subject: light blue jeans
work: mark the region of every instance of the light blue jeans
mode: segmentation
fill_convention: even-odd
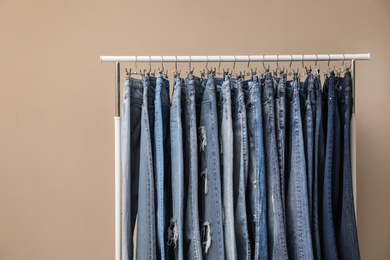
[[[171,171],[172,189],[173,215],[168,232],[168,243],[174,245],[175,259],[180,260],[184,260],[183,241],[184,193],[184,189],[185,181],[184,183],[183,146],[182,112],[181,100],[182,90],[184,87],[184,80],[177,76],[174,80],[175,84],[172,97],[172,103],[170,111],[170,122],[171,144],[171,153],[172,173]]]
[[[167,78],[164,78],[162,74],[158,74],[156,82],[156,88],[154,106],[155,104],[154,131],[154,141],[155,153],[154,160],[156,179],[157,203],[156,216],[157,214],[157,255],[158,259],[167,259],[166,249],[166,239],[167,234],[166,231],[168,227],[167,224],[166,216],[170,214],[171,210],[170,181],[170,154],[171,156],[169,138],[169,113],[170,109],[169,92],[169,82]]]
[[[246,192],[248,176],[248,142],[247,123],[246,110],[243,89],[243,85],[249,83],[234,79],[232,81],[232,100],[233,130],[233,153],[234,157],[233,164],[233,183],[234,181],[233,189],[235,213],[235,229],[237,252],[238,259],[251,259],[251,248],[248,227],[246,197]]]
[[[182,93],[182,108],[184,113],[182,113],[184,126],[183,131],[184,162],[185,190],[184,229],[184,255],[185,259],[193,259],[198,260],[202,259],[202,254],[200,238],[199,223],[198,188],[198,150],[197,127],[196,99],[200,100],[202,87],[201,87],[199,78],[191,74],[185,81],[185,87]]]
[[[253,254],[254,259],[268,259],[267,216],[267,204],[265,166],[264,154],[263,137],[262,111],[261,96],[258,77],[254,76],[247,86],[248,88],[244,90],[246,101],[249,147],[249,162],[248,175],[247,198],[249,227]]]
[[[224,81],[220,79],[222,82],[217,83],[218,117],[219,123],[220,147],[220,151],[222,183],[222,198],[224,217],[223,223],[224,227],[225,258],[228,260],[237,260],[237,255],[236,240],[234,224],[233,188],[233,133],[231,99],[231,81],[230,76],[226,76]]]
[[[122,158],[123,180],[122,184],[123,196],[122,206],[123,214],[123,223],[122,230],[123,234],[122,245],[122,252],[123,260],[133,260],[133,236],[138,208],[138,196],[140,153],[141,116],[143,99],[143,84],[142,80],[132,78],[126,75],[124,83],[121,131],[121,152]]]
[[[200,220],[201,226],[201,231],[203,254],[203,259],[224,259],[224,243],[222,209],[221,184],[219,148],[218,127],[218,122],[216,98],[216,89],[214,76],[210,75],[207,81],[204,91],[201,106],[201,112],[199,130],[199,141],[200,175],[200,184],[201,212]]]
[[[154,146],[152,136],[154,136],[154,124],[149,122],[154,122],[154,108],[153,104],[155,95],[156,78],[154,77],[144,76],[142,80],[144,85],[141,124],[140,162],[139,179],[139,199],[138,208],[137,237],[137,245],[136,256],[137,260],[148,259],[157,259],[157,248],[156,243],[157,239],[156,234],[156,219],[155,196],[155,182],[153,158],[153,148]]]

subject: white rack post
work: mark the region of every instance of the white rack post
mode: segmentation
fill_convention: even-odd
[[[122,213],[121,206],[122,195],[121,186],[121,146],[120,142],[121,130],[120,102],[120,63],[116,61],[116,79],[115,102],[115,115],[114,119],[115,123],[115,260],[122,260],[121,254],[122,230],[122,221],[121,217]]]
[[[120,141],[121,129],[120,102],[120,62],[169,62],[173,63],[204,62],[276,62],[303,61],[340,61],[351,60],[352,85],[353,99],[354,102],[351,123],[351,157],[352,175],[355,209],[355,214],[357,209],[356,190],[356,142],[355,89],[355,60],[370,60],[370,53],[365,54],[335,54],[301,55],[241,55],[219,56],[100,56],[100,62],[116,62],[115,101],[115,115],[114,119],[115,123],[115,260],[122,260],[121,252],[122,232],[122,212],[121,203],[122,199],[121,178],[121,156]]]

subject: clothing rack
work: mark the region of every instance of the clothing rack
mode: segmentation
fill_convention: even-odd
[[[192,62],[218,62],[220,67],[221,62],[248,62],[248,67],[250,62],[265,62],[286,62],[290,62],[305,61],[328,61],[328,67],[330,61],[350,61],[351,65],[350,69],[352,77],[352,94],[355,101],[355,79],[356,69],[355,60],[370,60],[370,53],[365,54],[318,54],[310,55],[241,55],[219,56],[100,56],[100,62],[115,62],[115,115],[114,119],[115,123],[115,260],[122,260],[121,252],[122,252],[121,244],[122,238],[122,217],[121,198],[122,194],[121,185],[121,160],[120,139],[121,133],[120,98],[120,62],[139,62],[158,63],[162,63],[166,62],[171,63],[189,63],[190,68]],[[355,106],[354,104],[351,122],[351,161],[355,211],[357,210],[356,204],[356,134],[355,111]]]

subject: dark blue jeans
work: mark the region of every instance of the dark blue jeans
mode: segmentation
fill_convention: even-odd
[[[171,154],[172,172],[171,170],[172,190],[172,206],[173,214],[168,231],[168,243],[174,247],[175,259],[182,260],[184,259],[183,239],[184,215],[184,184],[183,145],[182,111],[181,101],[182,91],[184,88],[184,79],[177,77],[174,82],[175,85],[172,97],[172,103],[170,111]]]
[[[309,221],[308,190],[306,170],[304,146],[303,129],[300,99],[300,84],[299,77],[295,76],[291,86],[293,95],[288,97],[290,110],[289,131],[289,152],[290,162],[288,170],[289,172],[289,179],[287,183],[286,215],[287,219],[287,235],[289,259],[313,259],[313,254],[311,232]]]
[[[279,167],[276,136],[275,115],[274,92],[273,80],[271,74],[269,71],[261,81],[261,89],[263,126],[265,164],[267,183],[267,212],[268,216],[267,220],[268,232],[268,258],[278,260],[288,259],[286,236],[286,227],[285,214],[282,203],[282,199]]]
[[[262,109],[261,100],[261,96],[258,77],[254,76],[248,85],[244,85],[244,90],[246,102],[249,146],[249,163],[248,174],[247,197],[247,204],[249,228],[249,232],[251,239],[251,246],[253,254],[253,259],[268,259],[267,216],[266,182],[263,137]]]
[[[327,115],[326,147],[324,177],[322,214],[322,233],[321,231],[322,239],[323,259],[339,259],[335,234],[334,213],[334,208],[335,204],[333,200],[335,192],[334,191],[335,188],[333,180],[337,174],[334,170],[335,162],[340,158],[335,158],[337,148],[335,144],[339,134],[337,127],[338,122],[336,93],[336,83],[333,71],[329,78],[325,78],[324,89],[324,96],[327,103]]]
[[[201,105],[201,111],[199,131],[199,147],[201,187],[200,191],[201,205],[201,214],[200,218],[203,255],[203,259],[224,259],[224,240],[223,229],[222,206],[221,186],[220,165],[219,149],[218,126],[217,104],[216,99],[216,85],[214,75],[209,75],[203,95],[203,99]]]
[[[217,78],[217,87],[218,112],[220,144],[221,148],[220,150],[222,189],[222,198],[224,217],[223,225],[224,223],[225,258],[228,260],[237,260],[237,255],[236,240],[234,224],[233,188],[233,131],[232,112],[231,89],[231,80],[228,74],[223,82],[218,82],[221,79]]]
[[[314,256],[316,260],[321,260],[321,243],[320,239],[321,235],[322,204],[323,192],[323,177],[325,158],[324,130],[323,115],[322,89],[321,85],[320,76],[316,75],[314,79],[315,99],[315,123],[314,146],[314,168],[313,191],[313,199],[312,232],[313,246]]]
[[[249,83],[234,79],[232,81],[232,98],[233,130],[233,152],[234,156],[233,165],[233,179],[234,183],[233,188],[235,219],[235,229],[237,253],[238,259],[251,259],[251,249],[248,230],[248,226],[246,204],[246,193],[248,174],[248,140],[247,123],[246,110],[243,89],[243,85]]]
[[[154,147],[154,142],[152,138],[154,135],[154,123],[154,107],[153,105],[155,96],[156,78],[153,77],[146,76],[142,78],[143,82],[143,98],[141,122],[140,160],[139,177],[139,194],[137,232],[137,234],[143,234],[137,236],[137,246],[136,255],[137,259],[157,259],[156,244],[156,223],[155,200],[155,180],[153,163]]]
[[[185,192],[184,215],[184,259],[202,259],[202,254],[200,238],[199,223],[198,190],[198,157],[197,120],[197,109],[196,100],[200,100],[201,87],[199,78],[198,78],[191,74],[185,81],[185,87],[182,92],[182,107],[183,111],[182,116],[182,120],[184,124],[183,131],[184,169]]]
[[[337,235],[340,255],[340,259],[346,259],[351,260],[360,259],[360,256],[358,240],[355,215],[352,182],[351,158],[350,149],[350,123],[353,104],[352,93],[352,86],[351,75],[348,70],[345,74],[343,84],[340,89],[339,93],[340,99],[339,98],[340,108],[340,117],[342,124],[342,129],[344,129],[344,140],[343,159],[342,182],[343,186],[341,198],[340,221],[340,229]]]

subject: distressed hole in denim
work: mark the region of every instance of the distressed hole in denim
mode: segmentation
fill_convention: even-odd
[[[254,181],[253,184],[254,188],[256,188],[256,181]]]
[[[205,128],[206,127],[203,126],[199,127],[200,145],[200,151],[205,151],[205,146],[206,148],[207,142]]]
[[[207,169],[203,170],[201,173],[201,177],[205,178],[204,179],[204,193],[207,194]]]
[[[171,218],[170,225],[167,231],[167,244],[170,245],[173,243],[174,244],[174,248],[176,248],[177,243],[178,239],[178,229],[176,221],[175,221],[172,219]]]
[[[202,232],[202,247],[204,248],[204,252],[207,253],[211,245],[211,240],[210,227],[209,222],[205,222],[203,223]]]

